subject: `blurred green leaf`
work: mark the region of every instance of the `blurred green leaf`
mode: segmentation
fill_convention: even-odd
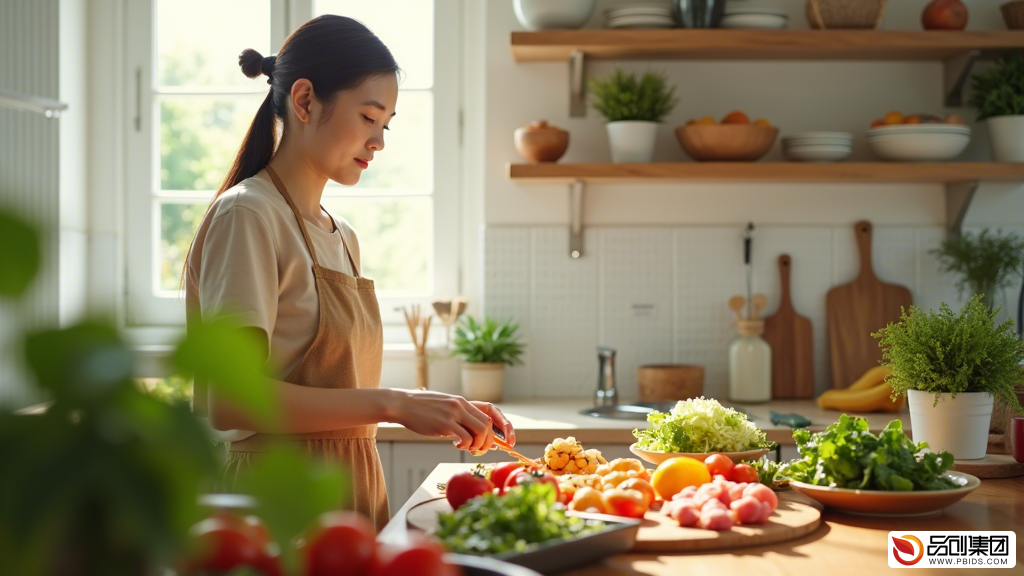
[[[40,331],[26,337],[24,348],[26,360],[41,387],[52,393],[56,401],[73,405],[83,401],[91,402],[107,398],[116,391],[132,385],[130,379],[134,363],[134,356],[111,325],[97,320],[87,320],[66,328]]]
[[[226,318],[217,318],[209,322],[199,323],[189,328],[188,333],[178,346],[172,358],[174,369],[182,375],[194,377],[208,382],[211,390],[249,413],[251,417],[271,426],[277,424],[281,417],[273,401],[269,379],[263,372],[264,361],[261,357],[261,344],[251,331],[244,330]]]
[[[24,293],[39,270],[41,259],[40,238],[35,228],[27,222],[7,211],[0,210],[0,244],[3,248],[0,252],[0,297],[17,297]]]
[[[340,469],[339,465],[311,459],[287,445],[279,445],[255,459],[251,466],[242,470],[237,477],[234,487],[235,491],[253,496],[257,502],[255,513],[264,520],[275,541],[281,544],[283,564],[295,573],[299,563],[293,546],[287,545],[313,523],[321,514],[344,507],[351,499],[350,481],[347,472]]]

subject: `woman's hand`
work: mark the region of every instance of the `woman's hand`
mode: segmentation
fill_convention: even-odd
[[[490,418],[493,424],[501,431],[506,443],[510,446],[514,446],[516,441],[515,438],[515,431],[511,423],[498,408],[489,402],[475,401],[470,401],[470,404],[475,406]]]
[[[485,451],[490,449],[494,443],[492,425],[497,423],[502,430],[511,429],[506,420],[497,409],[489,405],[489,414],[460,396],[425,390],[394,390],[397,398],[389,420],[397,423],[418,434],[436,437],[458,437],[456,447],[463,450],[476,451]],[[497,414],[501,419],[492,423],[492,414]]]

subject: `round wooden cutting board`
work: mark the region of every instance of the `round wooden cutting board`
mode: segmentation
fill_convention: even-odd
[[[718,532],[694,528],[683,528],[670,518],[654,510],[647,513],[637,535],[634,551],[651,552],[676,552],[714,550],[756,546],[799,538],[815,530],[820,525],[821,515],[818,503],[792,490],[778,493],[779,506],[766,524],[758,526],[734,526],[730,531]],[[438,528],[437,517],[438,513],[450,513],[452,509],[444,496],[420,503],[407,512],[407,522],[410,527],[428,532],[434,532]]]

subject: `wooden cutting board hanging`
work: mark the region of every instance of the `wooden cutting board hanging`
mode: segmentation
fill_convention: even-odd
[[[811,321],[797,313],[791,301],[790,286],[792,259],[788,254],[782,254],[778,260],[781,283],[781,295],[779,308],[774,314],[766,318],[763,337],[771,347],[772,355],[772,396],[776,399],[813,398],[815,394],[814,377],[813,335]]]
[[[833,288],[827,293],[826,308],[832,370],[833,387],[838,389],[847,387],[871,368],[878,365],[882,355],[878,342],[870,334],[900,319],[902,308],[909,308],[913,302],[909,289],[903,286],[884,283],[875,275],[872,263],[871,246],[873,226],[869,221],[861,221],[854,226],[860,259],[860,273],[853,282]]]

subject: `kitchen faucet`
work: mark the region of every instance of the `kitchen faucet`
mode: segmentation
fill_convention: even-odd
[[[616,349],[603,346],[598,346],[597,351],[599,363],[599,368],[597,388],[595,395],[595,406],[608,406],[618,404],[618,398],[615,380],[615,361]]]

